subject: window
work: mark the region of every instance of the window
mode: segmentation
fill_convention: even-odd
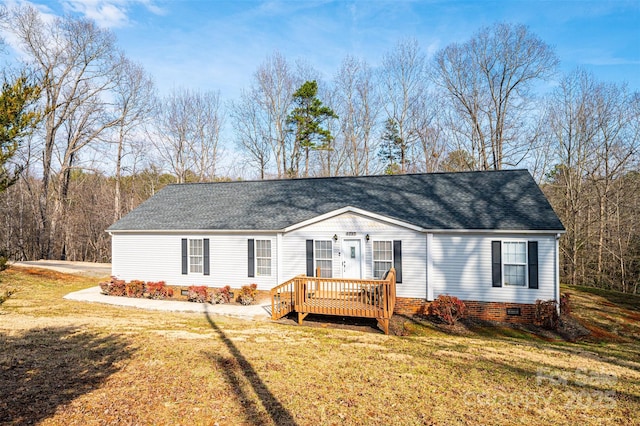
[[[505,241],[503,244],[503,269],[504,285],[521,286],[527,286],[527,246],[526,242],[519,242]]]
[[[189,239],[189,269],[190,273],[203,273],[203,239]]]
[[[255,240],[256,250],[256,271],[258,276],[271,276],[271,240]]]
[[[381,279],[384,275],[393,265],[393,246],[392,241],[373,241],[373,274],[376,279]]]
[[[332,251],[332,240],[315,240],[315,267],[320,269],[320,277],[331,278],[332,276],[332,260],[333,256]]]

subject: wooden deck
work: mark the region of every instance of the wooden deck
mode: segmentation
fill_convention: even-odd
[[[380,327],[388,334],[389,320],[393,314],[396,296],[395,281],[395,271],[392,267],[385,280],[366,280],[310,277],[303,275],[298,276],[279,285],[271,290],[272,306],[272,319],[276,320],[294,311],[298,313],[298,321],[300,325],[308,314],[316,314],[376,318]]]

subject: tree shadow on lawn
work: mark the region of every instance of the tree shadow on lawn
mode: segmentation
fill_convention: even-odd
[[[515,402],[537,404],[553,404],[558,407],[570,410],[592,409],[599,410],[603,417],[598,420],[604,421],[610,417],[616,417],[612,410],[616,408],[618,403],[623,403],[633,407],[640,405],[640,395],[615,388],[618,381],[625,380],[629,382],[625,387],[629,388],[633,381],[628,378],[619,377],[611,371],[579,367],[575,369],[559,367],[550,363],[540,362],[533,362],[526,368],[515,366],[507,360],[492,359],[485,361],[491,366],[490,371],[493,376],[503,371],[527,380],[529,389],[539,389],[537,396],[529,393],[515,393],[505,399]],[[564,395],[564,400],[557,400],[558,394],[550,391],[553,387]],[[627,411],[623,406],[622,412]]]
[[[206,318],[212,329],[216,332],[231,354],[231,358],[225,357],[219,354],[209,354],[210,358],[219,365],[220,369],[226,376],[226,380],[233,389],[244,410],[248,422],[257,425],[268,424],[268,419],[265,414],[254,400],[253,396],[246,392],[243,386],[243,377],[251,386],[273,423],[280,426],[295,426],[296,423],[292,415],[269,389],[267,385],[263,382],[258,373],[233,342],[213,320],[208,312],[205,312]]]
[[[54,414],[57,408],[70,402],[79,396],[94,390],[112,374],[119,370],[118,361],[129,358],[132,352],[126,341],[117,336],[102,336],[73,327],[56,327],[52,328],[32,329],[12,337],[0,332],[0,424],[34,424]]]
[[[626,309],[633,311],[640,312],[640,295],[619,292],[614,290],[609,290],[593,287],[581,286],[563,285],[562,288],[563,292],[569,293],[574,292],[577,290],[581,292],[587,293],[602,297],[616,307]]]

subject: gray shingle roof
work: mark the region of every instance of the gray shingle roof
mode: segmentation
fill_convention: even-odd
[[[108,231],[135,230],[279,230],[347,206],[355,207],[412,224],[426,229],[443,230],[539,230],[562,231],[564,227],[530,174],[525,170],[506,171],[418,174],[386,176],[317,178],[284,180],[184,184],[169,185],[111,226]]]

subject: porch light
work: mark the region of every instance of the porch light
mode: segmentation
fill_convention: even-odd
[[[334,233],[333,239],[336,243],[338,241],[338,237],[336,233],[335,235]]]
[[[370,235],[368,234],[367,233],[365,237],[366,241],[369,241],[370,239]]]

